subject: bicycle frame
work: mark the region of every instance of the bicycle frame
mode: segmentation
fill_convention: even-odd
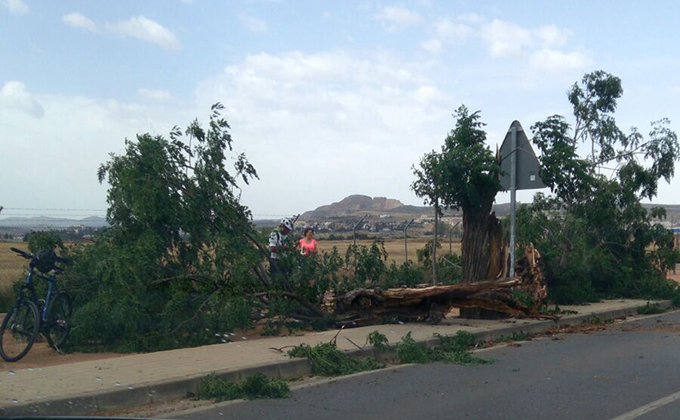
[[[56,277],[53,272],[49,277],[35,272],[34,267],[28,267],[27,272],[26,279],[21,289],[18,301],[20,301],[23,297],[23,290],[28,290],[30,293],[30,298],[40,310],[40,318],[41,324],[47,322],[47,312],[54,294],[59,292],[55,283]],[[41,309],[40,306],[38,297],[33,280],[34,276],[39,278],[48,282],[48,290],[45,299],[45,303]]]

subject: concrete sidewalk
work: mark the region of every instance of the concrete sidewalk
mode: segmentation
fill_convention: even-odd
[[[134,407],[181,398],[189,393],[197,393],[201,380],[212,371],[228,379],[240,380],[256,372],[261,372],[271,377],[295,377],[311,373],[306,359],[290,359],[286,354],[272,349],[304,343],[311,345],[329,341],[337,334],[335,330],[291,337],[277,337],[144,354],[40,368],[32,368],[0,373],[0,415],[82,415],[114,408]],[[392,345],[410,331],[415,340],[435,344],[434,334],[450,335],[462,330],[474,333],[479,339],[490,340],[515,332],[535,333],[550,330],[554,325],[579,324],[593,316],[604,319],[634,314],[648,301],[632,300],[614,300],[589,305],[561,308],[578,311],[578,315],[567,315],[556,321],[520,320],[487,321],[483,320],[446,319],[438,326],[422,324],[395,324],[346,329],[339,334],[337,344],[339,348],[359,354],[374,354],[370,348],[359,351],[347,338],[362,346],[369,333],[376,330],[387,336]],[[663,307],[669,306],[670,302],[661,302]]]

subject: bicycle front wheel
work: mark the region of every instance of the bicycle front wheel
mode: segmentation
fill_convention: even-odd
[[[22,300],[7,313],[0,327],[0,355],[6,362],[16,362],[26,355],[31,348],[38,335],[40,322],[38,308],[34,303],[28,300]]]
[[[72,307],[70,297],[64,293],[58,293],[50,303],[47,313],[46,319],[46,323],[43,328],[49,345],[56,351],[61,353],[61,347],[65,341],[70,331],[70,320],[72,312]]]

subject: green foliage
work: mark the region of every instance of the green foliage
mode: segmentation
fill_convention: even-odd
[[[31,253],[35,253],[42,250],[49,250],[62,252],[65,248],[62,240],[56,232],[51,230],[45,231],[32,231],[25,235],[24,241],[28,243],[28,248]]]
[[[531,206],[522,207],[518,214],[519,245],[534,244],[542,254],[551,299],[559,303],[580,303],[607,297],[659,298],[672,296],[674,287],[665,280],[667,270],[680,260],[680,255],[670,247],[672,235],[657,222],[666,216],[661,208],[648,211],[641,205],[641,200],[655,197],[660,179],[669,181],[674,174],[674,166],[680,155],[677,135],[668,128],[669,120],[663,119],[652,123],[648,140],[634,127],[628,135],[619,129],[614,118],[617,102],[623,92],[620,79],[602,71],[585,74],[580,84],[573,84],[568,96],[573,108],[574,120],[573,129],[564,117],[555,115],[533,125],[534,142],[540,150],[541,176],[555,195],[552,199],[538,194]],[[579,156],[579,146],[584,143],[590,146],[590,154],[586,157]]]
[[[387,287],[414,287],[425,282],[425,278],[427,270],[421,266],[417,266],[409,260],[404,262],[399,266],[393,261],[386,271],[384,286]]]
[[[455,128],[448,135],[440,153],[433,151],[423,156],[419,167],[412,167],[416,178],[411,187],[418,197],[424,198],[425,204],[435,205],[439,201],[447,208],[464,209],[462,210],[481,208],[489,196],[494,197],[501,188],[497,177],[501,170],[492,152],[485,143],[486,138],[479,112],[470,113],[464,105],[457,109],[454,115],[456,122]]]
[[[651,304],[649,301],[644,307],[638,308],[637,313],[643,315],[661,314],[666,312],[666,310],[661,308],[658,304]]]
[[[533,307],[535,304],[531,295],[527,292],[519,290],[514,290],[512,293],[512,298],[521,304],[528,307]]]
[[[530,340],[531,338],[530,336],[522,332],[514,332],[505,336],[501,337],[498,341],[505,342],[526,341]]]
[[[12,307],[15,302],[15,297],[12,288],[2,288],[0,291],[0,313],[5,313]]]
[[[412,337],[410,332],[406,334],[396,346],[398,360],[402,363],[417,363],[421,364],[425,363],[429,363],[437,360],[435,356],[434,349],[429,347],[425,344],[416,342]]]
[[[475,357],[471,354],[470,349],[476,345],[477,341],[474,335],[468,332],[460,331],[452,336],[446,336],[436,335],[440,340],[440,345],[436,347],[430,347],[423,343],[416,342],[412,337],[410,332],[401,339],[397,346],[397,357],[401,363],[417,363],[421,364],[439,361],[465,365],[475,365],[492,363],[492,360]]]
[[[454,284],[460,282],[462,277],[462,257],[456,254],[442,253],[438,253],[437,264],[438,282],[444,284]],[[426,245],[416,251],[420,274],[419,282],[414,284],[423,283],[430,283],[432,279],[432,251],[434,238],[426,243]],[[437,249],[442,249],[442,244],[441,240],[437,240]]]
[[[315,375],[326,376],[334,376],[345,375],[363,371],[378,369],[382,368],[386,365],[370,357],[362,358],[350,355],[338,349],[337,346],[331,343],[322,343],[312,347],[308,345],[304,344],[299,345],[289,351],[288,353],[290,357],[304,357],[308,359],[312,367],[312,371]]]
[[[290,391],[288,384],[285,380],[276,378],[274,379],[269,379],[261,373],[256,373],[250,376],[238,384],[222,380],[217,374],[212,373],[202,381],[199,393],[199,399],[205,399],[214,400],[218,402],[236,399],[254,399],[277,398],[288,398]]]
[[[345,263],[348,265],[352,264],[354,266],[356,282],[360,284],[363,283],[370,284],[379,282],[381,276],[386,272],[387,268],[386,262],[388,255],[386,251],[382,240],[375,240],[370,247],[349,245],[345,257]]]
[[[479,112],[470,113],[466,106],[460,106],[454,115],[456,122],[455,128],[449,133],[440,152],[432,151],[422,158],[418,167],[414,166],[413,171],[416,178],[411,187],[417,196],[423,199],[425,204],[434,205],[436,211],[441,214],[441,209],[451,208],[463,211],[463,239],[462,258],[467,263],[462,266],[461,279],[467,282],[480,280],[481,273],[486,271],[489,259],[486,241],[471,239],[479,235],[488,236],[488,219],[496,194],[502,190],[499,180],[501,172],[500,162],[488,147]]]
[[[73,327],[68,343],[72,349],[82,350],[147,351],[222,342],[225,332],[238,328],[249,328],[253,314],[253,302],[248,292],[258,284],[252,268],[259,259],[257,251],[245,238],[245,234],[255,234],[248,209],[239,203],[238,180],[246,182],[258,176],[243,154],[231,153],[232,142],[227,122],[220,115],[222,105],[212,106],[208,129],[204,130],[195,120],[185,131],[189,141],[183,139],[181,130],[175,126],[168,138],[141,133],[135,140],[125,140],[125,154],[113,156],[99,170],[99,181],[109,183],[107,219],[111,227],[101,234],[92,245],[74,247],[69,251],[74,262],[62,279],[63,287],[74,299]],[[230,161],[235,162],[231,171],[224,165]]]
[[[376,330],[370,333],[367,338],[367,343],[379,350],[387,350],[389,347],[389,341],[387,337],[383,334]]]

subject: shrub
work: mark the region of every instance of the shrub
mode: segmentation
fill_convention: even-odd
[[[42,250],[53,250],[64,251],[64,244],[61,238],[55,231],[48,230],[46,231],[32,231],[25,235],[24,241],[28,243],[28,248],[31,253],[35,253]]]

